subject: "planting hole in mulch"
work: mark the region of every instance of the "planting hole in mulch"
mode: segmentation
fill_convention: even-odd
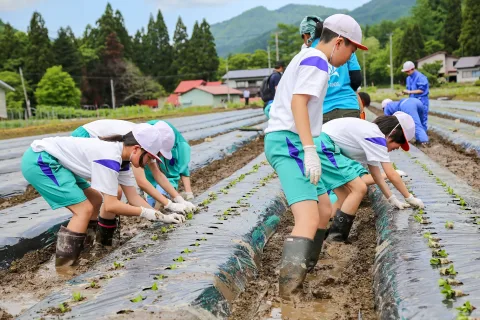
[[[376,234],[373,209],[371,209],[369,200],[365,198],[360,207],[349,239],[351,243],[347,244],[334,242],[324,245],[322,256],[313,274],[307,276],[304,286],[303,293],[296,297],[292,303],[282,303],[278,295],[278,272],[284,240],[290,233],[293,227],[293,215],[289,211],[283,216],[276,234],[270,240],[265,247],[259,276],[250,282],[244,292],[234,301],[233,312],[229,320],[272,320],[276,319],[291,320],[314,320],[319,319],[326,320],[359,319],[359,312],[362,320],[377,319],[374,309],[373,276],[373,266],[376,243]]]

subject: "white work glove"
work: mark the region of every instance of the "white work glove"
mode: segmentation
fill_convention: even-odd
[[[170,200],[168,200],[168,202],[166,206],[163,207],[168,210],[173,212],[180,213],[185,214],[183,213],[189,212],[189,210],[185,204],[181,203],[175,203]]]
[[[185,198],[187,200],[192,200],[194,199],[194,195],[193,192],[184,192]]]
[[[417,198],[410,194],[410,196],[406,198],[405,199],[406,202],[415,207],[422,209],[424,208],[424,204],[421,199]]]
[[[181,215],[173,213],[173,214],[168,215],[164,214],[161,212],[154,209],[147,208],[141,207],[142,213],[141,211],[140,217],[145,218],[150,221],[158,221],[166,223],[174,223],[176,224],[181,223],[185,221],[185,218]]]
[[[183,197],[179,195],[180,196],[178,196],[174,198],[174,202],[181,204],[185,206],[185,212],[192,212],[196,210],[196,206],[192,203],[183,199]]]
[[[405,177],[409,175],[405,172],[400,170],[396,170],[396,171],[401,177]]]
[[[402,202],[397,199],[395,195],[392,195],[388,200],[388,201],[391,205],[396,207],[401,210],[407,208],[411,206],[407,203]]]
[[[305,175],[307,178],[310,177],[310,182],[316,186],[318,182],[321,174],[321,168],[320,159],[317,153],[315,145],[310,145],[308,146],[303,146],[304,154],[305,171]]]

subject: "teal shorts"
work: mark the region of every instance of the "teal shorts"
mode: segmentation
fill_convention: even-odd
[[[72,132],[71,136],[73,137],[90,138],[90,134],[85,130],[83,126],[80,126]]]
[[[76,175],[61,165],[56,158],[45,152],[34,152],[30,147],[22,156],[21,167],[22,173],[26,180],[34,187],[53,209],[70,206],[84,201],[87,199],[83,191],[91,186],[85,179]]]
[[[268,120],[269,119],[270,119],[269,115],[272,103],[273,103],[273,99],[272,101],[269,101],[265,107],[264,109],[264,113]]]
[[[312,200],[317,201],[319,196],[324,194],[328,191],[320,180],[317,185],[313,185],[310,181],[310,179],[305,177],[304,170],[304,154],[302,145],[298,135],[289,131],[278,131],[269,133],[265,136],[265,152],[267,159],[278,175],[289,205],[303,201]]]
[[[341,154],[340,150],[326,133],[322,133],[319,137],[315,138],[314,142],[317,147],[317,151],[319,151],[322,169],[321,180],[326,188],[329,190],[333,190],[342,186],[360,176],[360,166],[365,171],[366,171],[359,163]]]

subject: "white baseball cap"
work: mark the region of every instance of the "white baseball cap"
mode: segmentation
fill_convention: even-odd
[[[142,149],[143,149],[153,157],[158,160],[161,161],[158,155],[161,150],[162,145],[159,131],[154,127],[145,123],[137,124],[133,127],[132,132],[133,136],[139,144]]]
[[[390,99],[384,99],[381,104],[383,109],[391,102],[393,101]]]
[[[355,19],[348,15],[342,14],[335,14],[329,17],[323,22],[323,27],[328,29],[334,32],[340,36],[342,36],[354,43],[356,47],[362,50],[368,50],[368,48],[361,44],[362,40],[362,31],[360,26]]]
[[[415,69],[415,66],[413,62],[411,61],[406,61],[403,65],[403,67],[401,71],[404,72],[405,72]]]
[[[398,119],[399,123],[402,128],[406,141],[405,143],[401,145],[401,148],[406,151],[409,151],[410,147],[408,142],[414,138],[415,136],[415,124],[413,118],[408,114],[400,111],[396,111],[393,115]]]
[[[172,157],[172,153],[171,151],[174,145],[175,141],[175,134],[172,128],[165,122],[160,120],[161,121],[156,122],[154,126],[160,134],[159,140],[161,141],[161,145],[160,152],[166,159],[170,160]]]

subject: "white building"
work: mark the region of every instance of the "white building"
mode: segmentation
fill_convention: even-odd
[[[232,88],[235,88],[243,92],[246,88],[250,93],[251,98],[259,96],[259,92],[262,84],[263,79],[271,74],[273,69],[265,68],[264,69],[244,70],[236,70],[230,71],[221,78],[225,83],[227,85]]]
[[[15,91],[16,90],[4,82],[0,80],[0,118],[7,118],[6,97],[6,92],[7,90],[11,91]]]
[[[456,56],[450,55],[444,51],[437,52],[417,60],[418,68],[421,68],[425,64],[429,64],[434,63],[438,61],[442,63],[442,68],[438,71],[439,76],[442,76],[451,81],[455,81],[455,77],[457,76],[457,70],[455,66],[459,58],[455,57]]]
[[[457,69],[457,82],[473,82],[477,81],[480,77],[480,56],[474,56],[470,57],[464,57],[460,58],[455,66]]]

